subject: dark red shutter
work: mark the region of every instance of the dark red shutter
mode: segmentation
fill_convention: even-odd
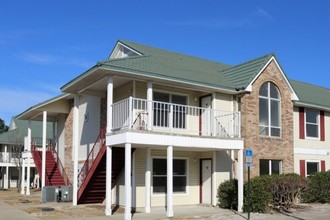
[[[320,111],[320,139],[321,141],[325,141],[325,124],[324,115],[324,111]]]
[[[305,139],[305,112],[303,107],[299,107],[299,135],[300,139]]]
[[[321,172],[325,172],[326,171],[325,162],[323,159],[321,162]]]
[[[300,176],[301,176],[305,177],[306,175],[305,164],[305,160],[300,160]]]

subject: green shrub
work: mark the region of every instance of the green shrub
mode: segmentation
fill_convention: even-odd
[[[217,192],[218,204],[219,207],[229,209],[233,209],[237,210],[238,198],[238,194],[237,190],[238,188],[238,184],[236,179],[232,180],[228,180],[220,184],[220,185]]]
[[[259,177],[254,177],[250,182],[250,204],[250,212],[259,212],[264,213],[269,211],[269,205],[271,201],[272,197],[272,195],[268,188],[271,182],[272,178],[272,176],[257,176]],[[245,192],[243,209],[246,213],[248,210],[248,200],[247,193],[248,187],[247,183],[245,183],[244,188],[244,192]]]
[[[306,192],[302,194],[301,198],[303,202],[310,203],[316,203],[314,202],[321,203],[330,203],[330,171],[326,171],[328,172],[324,172],[316,173],[308,177],[308,187]]]

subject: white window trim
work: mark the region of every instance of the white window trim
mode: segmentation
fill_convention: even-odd
[[[305,174],[306,178],[307,176],[311,176],[307,174],[307,163],[317,163],[318,164],[318,168],[317,172],[320,172],[321,170],[321,160],[305,160]]]
[[[280,161],[279,168],[279,175],[283,174],[282,173],[282,165],[283,161],[281,160],[273,160],[269,159],[268,161],[269,165],[269,170],[268,175],[272,175],[272,161]],[[266,159],[260,159],[263,160],[268,160]]]
[[[178,159],[185,160],[186,162],[186,191],[185,193],[177,192],[173,192],[173,196],[185,196],[189,195],[189,157],[173,157],[173,161],[174,159]],[[166,196],[166,193],[154,193],[153,190],[153,174],[152,172],[151,179],[151,196],[154,197],[162,197]],[[151,171],[153,171],[153,159],[167,159],[167,157],[165,156],[152,156],[151,159],[152,160],[151,165]]]
[[[320,111],[318,110],[308,108],[304,108],[304,115],[305,113],[304,122],[304,127],[305,135],[305,139],[314,140],[320,140],[320,134],[321,130],[320,121]],[[318,127],[318,137],[313,137],[307,136],[307,115],[306,111],[308,110],[318,112],[317,120],[317,124],[312,123],[308,122],[308,124],[315,125],[319,126]]]
[[[280,92],[277,86],[277,85],[272,82],[269,81],[264,83],[260,86],[264,86],[262,85],[267,84],[268,88],[268,96],[264,96],[260,95],[260,89],[261,87],[259,89],[259,99],[261,98],[267,100],[268,104],[268,117],[269,125],[267,126],[268,128],[268,135],[258,135],[263,136],[275,138],[282,138],[281,115],[281,109],[282,111],[281,104],[281,99]],[[278,101],[279,103],[279,122],[280,126],[272,126],[271,123],[271,101],[273,100]],[[280,98],[277,99],[275,98],[270,97],[270,85],[271,83],[275,85],[276,88]],[[273,128],[278,128],[280,131],[280,135],[278,136],[272,136],[271,133],[271,129]],[[261,127],[265,127],[265,126],[259,124],[259,130],[260,128]],[[259,110],[260,112],[260,107]]]

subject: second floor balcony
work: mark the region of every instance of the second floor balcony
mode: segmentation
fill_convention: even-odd
[[[172,133],[180,135],[200,136],[224,138],[240,138],[241,123],[240,125],[240,112],[231,112],[193,106],[183,105],[165,102],[151,101],[145,99],[129,98],[118,102],[112,105],[112,132],[119,132],[129,130],[137,130],[151,132]]]

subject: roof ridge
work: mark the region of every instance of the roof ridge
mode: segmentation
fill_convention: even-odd
[[[208,59],[195,56],[186,54],[181,52],[172,51],[167,49],[165,49],[158,47],[148,45],[141,43],[137,43],[132,41],[126,40],[121,40],[123,39],[119,40],[118,41],[124,44],[129,47],[131,47],[130,45],[126,45],[128,44],[124,42],[126,42],[149,48],[158,50],[163,51],[169,53],[175,54],[179,56],[182,56],[205,61],[219,65],[219,64],[222,65],[228,66],[229,68],[233,66],[228,64],[227,64],[217,61]],[[140,52],[145,55],[148,55],[135,48],[134,49]],[[147,54],[149,55],[151,54]]]
[[[242,63],[236,65],[231,68],[234,68],[240,66],[245,65],[249,63],[255,62],[255,61],[263,59],[263,58],[275,56],[275,54],[276,53],[273,52],[269,53],[265,55],[261,56],[257,58],[255,58],[251,60],[246,61]]]

